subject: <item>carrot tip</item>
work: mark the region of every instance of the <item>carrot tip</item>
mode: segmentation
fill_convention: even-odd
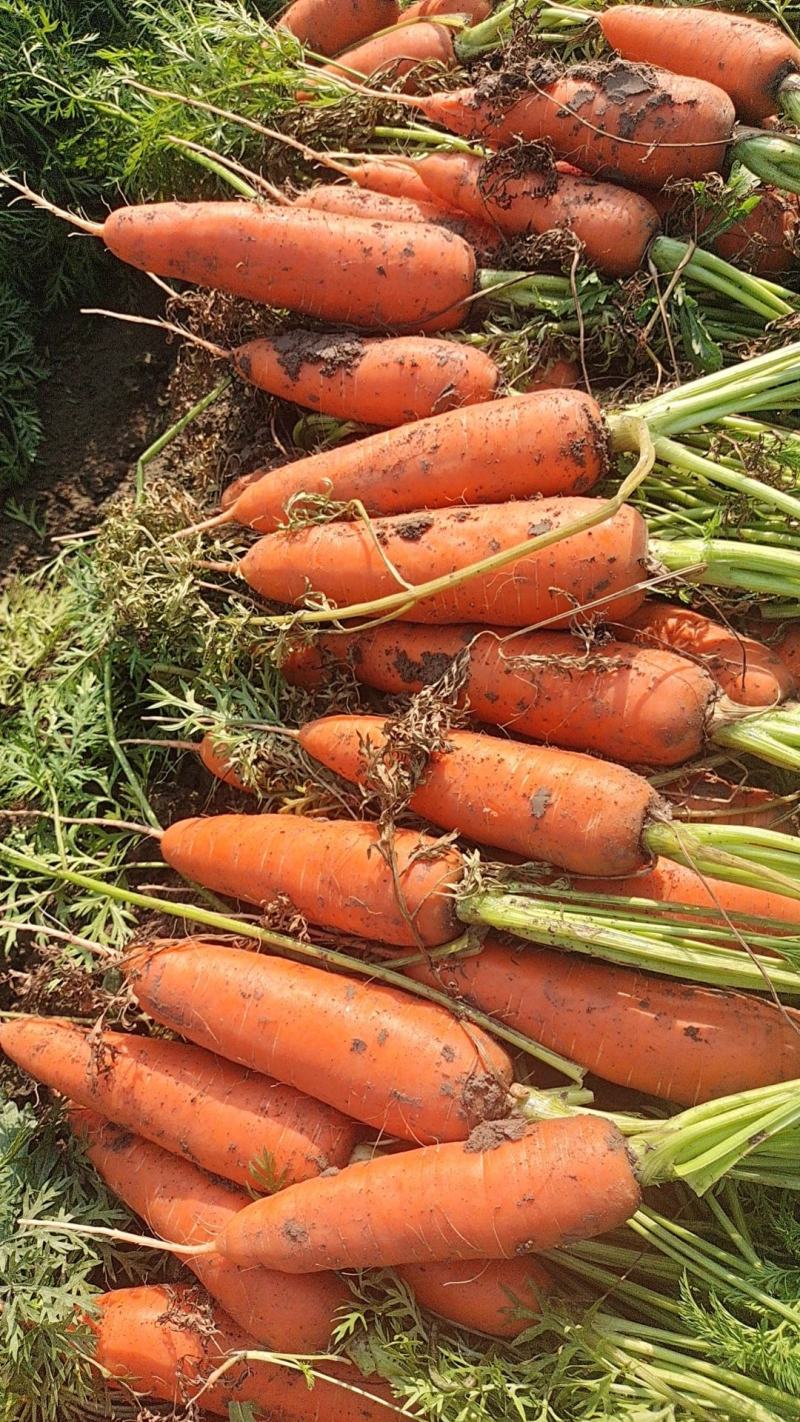
[[[236,521],[231,509],[225,510],[210,518],[180,530],[168,536],[163,542],[182,541],[206,531]]]

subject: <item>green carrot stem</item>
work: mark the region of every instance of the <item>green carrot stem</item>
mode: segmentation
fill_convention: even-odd
[[[795,72],[785,77],[778,90],[778,99],[781,112],[795,127],[800,127],[800,80]]]
[[[800,519],[800,498],[746,474],[737,472],[721,462],[692,452],[682,444],[668,438],[663,437],[655,440],[657,458],[672,467],[701,475],[712,483],[720,484],[778,509],[794,520]]]
[[[323,948],[231,916],[188,903],[162,899],[128,889],[122,885],[106,884],[100,880],[59,866],[54,867],[30,855],[23,854],[5,844],[0,844],[0,859],[28,872],[75,885],[99,896],[215,929],[220,932],[252,939],[292,957],[299,957],[362,976],[376,978],[453,1010],[453,1001],[447,994],[419,983],[385,965],[357,959],[333,949]],[[532,1055],[580,1085],[584,1074],[582,1069],[567,1059],[497,1022],[487,1015],[466,1005],[459,1004],[459,1009],[468,1019],[522,1051]]]
[[[765,183],[791,192],[800,193],[800,143],[792,138],[737,126],[729,152],[730,159],[741,164]]]
[[[422,126],[396,127],[380,125],[373,129],[374,135],[378,138],[459,152],[483,157],[483,150],[456,136]]]
[[[783,708],[716,727],[711,737],[715,744],[753,755],[767,763],[791,770],[800,771],[800,709],[795,704],[794,708]],[[771,846],[769,863],[774,861],[774,854],[778,846]]]
[[[650,541],[650,554],[666,568],[677,573],[690,569],[694,570],[688,576],[695,582],[788,598],[795,596],[800,585],[800,552],[790,549],[749,544],[745,547],[733,540],[711,539],[656,539]]]
[[[666,273],[680,272],[683,277],[716,291],[762,316],[768,321],[792,314],[797,310],[797,297],[787,288],[782,296],[776,293],[758,278],[741,271],[723,259],[689,243],[659,235],[651,242],[649,256],[659,271]]]

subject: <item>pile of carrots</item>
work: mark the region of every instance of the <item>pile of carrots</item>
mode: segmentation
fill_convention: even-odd
[[[499,364],[453,331],[469,326],[476,295],[502,284],[501,256],[512,238],[567,230],[602,273],[625,277],[639,269],[675,203],[675,184],[742,165],[761,180],[747,215],[709,239],[717,252],[767,278],[791,273],[800,188],[800,141],[785,130],[744,127],[797,114],[800,50],[776,25],[718,11],[618,4],[596,16],[612,56],[598,66],[503,65],[482,86],[427,89],[494,44],[505,20],[484,0],[449,6],[445,0],[295,0],[277,22],[307,50],[305,103],[332,86],[385,92],[436,127],[428,157],[378,153],[338,164],[343,180],[276,202],[163,203],[113,211],[102,224],[74,218],[17,187],[139,269],[287,310],[310,324],[210,352],[254,386],[306,410],[367,427],[363,437],[236,481],[214,513],[179,537],[258,534],[237,563],[211,565],[246,582],[258,616],[283,634],[274,653],[285,681],[316,696],[344,673],[363,690],[365,711],[326,714],[284,733],[308,766],[364,792],[360,819],[262,813],[243,797],[256,790],[218,734],[194,747],[205,768],[236,795],[237,812],[177,821],[159,837],[163,862],[186,882],[264,913],[281,905],[305,931],[279,934],[205,913],[210,936],[134,944],[123,964],[128,989],[152,1035],[85,1029],[61,1018],[11,1017],[0,1024],[0,1049],[65,1101],[70,1126],[103,1181],[196,1276],[197,1286],[152,1284],[102,1294],[88,1320],[105,1377],[140,1394],[224,1415],[235,1400],[265,1419],[379,1419],[398,1407],[388,1384],[342,1359],[315,1381],[262,1355],[324,1354],[350,1296],[347,1271],[392,1268],[424,1309],[465,1329],[511,1340],[532,1324],[555,1285],[540,1254],[620,1228],[639,1208],[642,1188],[677,1176],[671,1141],[695,1138],[706,1102],[757,1125],[731,1132],[731,1160],[760,1147],[759,1109],[772,1130],[791,1129],[789,1097],[800,1081],[799,893],[788,877],[795,796],[748,783],[759,761],[800,769],[800,622],[751,619],[736,626],[662,594],[653,563],[664,551],[621,486],[620,457],[644,464],[657,441],[759,406],[729,381],[684,388],[681,422],[667,398],[613,413],[580,388],[578,367],[558,361],[509,394]],[[612,1117],[569,1095],[583,1075],[643,1095],[643,1146]],[[747,861],[694,834],[698,824],[751,834]],[[605,916],[641,925],[632,960],[599,933]],[[565,937],[557,905],[585,904],[584,946]],[[771,997],[758,973],[739,988],[753,946],[761,972],[783,972]],[[662,929],[673,957],[648,955]],[[531,1055],[520,1085],[521,1043]]]

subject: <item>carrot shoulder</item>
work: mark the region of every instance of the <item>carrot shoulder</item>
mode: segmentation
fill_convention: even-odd
[[[248,1205],[250,1196],[202,1170],[185,1158],[171,1155],[159,1147],[83,1109],[74,1107],[69,1115],[74,1133],[87,1144],[87,1156],[111,1191],[119,1197],[161,1237],[174,1243],[202,1245],[214,1239],[237,1212]],[[277,1352],[318,1352],[327,1349],[336,1313],[350,1296],[346,1284],[333,1274],[291,1277],[258,1268],[243,1269],[214,1253],[182,1257],[199,1281],[239,1326],[264,1346]]]
[[[350,1166],[338,1176],[287,1190],[249,1207],[233,1218],[218,1242],[221,1253],[239,1263],[257,1262],[295,1274],[320,1270],[456,1260],[509,1258],[601,1234],[622,1224],[638,1206],[640,1196],[623,1138],[612,1124],[595,1116],[543,1121],[532,1128],[519,1120],[477,1130],[467,1142],[427,1147]]]
[[[485,1032],[461,1025],[447,1010],[393,988],[261,954],[189,940],[166,949],[137,954],[130,962],[129,979],[138,1002],[157,1022],[175,1027],[199,1045],[213,1045],[221,1055],[259,1071],[268,1067],[273,1075],[315,1095],[368,1125],[411,1142],[465,1139],[471,1128],[485,1117],[504,1114],[512,1073],[510,1058]]]
[[[356,1124],[309,1095],[265,1077],[243,1071],[222,1058],[183,1043],[106,1031],[95,1040],[83,1031],[58,1019],[29,1017],[10,1020],[0,1025],[0,1048],[33,1077],[75,1101],[200,1166],[246,1187],[257,1183],[259,1166],[277,1179],[297,1181],[348,1161],[358,1135]]]

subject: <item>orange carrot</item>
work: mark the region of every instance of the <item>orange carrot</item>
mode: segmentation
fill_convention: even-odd
[[[713,84],[617,60],[606,66],[572,66],[567,72],[514,95],[503,91],[502,76],[492,85],[415,97],[413,103],[427,118],[460,135],[502,145],[517,139],[550,142],[557,154],[593,176],[660,189],[669,178],[694,178],[722,169],[733,133],[734,107],[728,95]]]
[[[87,1144],[87,1156],[109,1188],[161,1237],[177,1244],[202,1244],[214,1239],[238,1211],[247,1206],[251,1197],[203,1171],[195,1165],[80,1108],[73,1108],[69,1116],[74,1133]],[[292,1278],[257,1268],[244,1270],[215,1254],[201,1254],[183,1259],[209,1293],[241,1328],[265,1347],[281,1353],[312,1353],[326,1350],[337,1311],[351,1297],[347,1285],[334,1274]]]
[[[645,646],[668,648],[694,660],[705,667],[720,687],[732,700],[747,706],[772,706],[793,694],[796,688],[794,678],[775,650],[681,605],[652,601],[645,604],[614,628],[618,636]]]
[[[219,746],[210,735],[205,735],[198,744],[198,753],[203,764],[210,774],[239,791],[247,791],[246,787],[237,773],[231,766],[225,752]]]
[[[748,16],[685,6],[662,8],[618,3],[597,17],[607,42],[626,59],[655,65],[720,86],[729,94],[740,117],[755,124],[775,112],[779,102],[781,83],[800,70],[800,48],[780,26]]]
[[[779,828],[791,833],[790,817],[793,812],[792,807],[769,791],[754,786],[732,784],[707,769],[689,772],[662,788],[662,793],[670,801],[679,817],[693,819],[711,819],[719,823],[756,826],[763,828]]]
[[[126,207],[112,212],[103,224],[81,223],[82,228],[101,238],[109,250],[127,264],[163,277],[187,281],[325,320],[364,328],[451,329],[462,323],[464,301],[473,295],[476,276],[475,254],[463,240],[435,225],[377,222],[285,207],[276,210],[251,202],[165,203]]]
[[[478,954],[407,969],[410,975],[469,1001],[606,1080],[686,1106],[755,1087],[793,1079],[800,1074],[800,1013],[748,995],[691,985],[542,948],[510,946],[491,934]]]
[[[365,159],[349,167],[349,174],[351,181],[360,187],[375,193],[400,198],[410,199],[421,204],[431,204],[431,193],[427,185],[407,162],[400,163],[395,159],[382,159],[376,156]]]
[[[492,224],[507,237],[561,230],[572,232],[580,241],[587,261],[609,276],[629,276],[641,265],[646,249],[661,225],[658,214],[647,198],[609,183],[598,182],[592,178],[539,169],[521,173],[517,162],[512,173],[492,183],[485,160],[476,155],[433,154],[418,161],[417,170],[436,198],[461,208],[473,218]]]
[[[311,589],[325,593],[332,605],[341,607],[398,593],[398,584],[382,553],[408,584],[418,584],[455,572],[540,534],[566,527],[598,507],[591,499],[570,497],[469,508],[435,509],[421,514],[373,519],[371,532],[363,524],[338,522],[275,533],[257,542],[239,563],[240,573],[253,589],[270,600],[299,604]],[[644,595],[635,586],[643,576],[648,536],[643,518],[628,505],[587,532],[575,534],[526,556],[495,573],[480,574],[416,603],[400,620],[441,623],[477,621],[524,628],[551,618],[562,626],[568,625],[577,607],[597,602],[602,616],[625,619],[641,604]],[[254,485],[237,502],[237,511],[254,497]]]
[[[180,821],[168,828],[161,839],[161,851],[167,863],[184,877],[224,895],[263,906],[283,897],[306,919],[332,929],[381,942],[410,946],[421,940],[430,945],[446,943],[460,934],[451,895],[463,870],[459,854],[412,830],[396,830],[393,841],[394,867],[383,857],[378,827],[366,823],[303,818],[290,815],[262,814],[258,815],[224,815]]]
[[[465,838],[578,872],[624,876],[645,867],[651,857],[643,844],[644,831],[659,802],[648,782],[627,768],[571,752],[530,745],[464,731],[448,731],[448,750],[432,753],[424,778],[408,802],[415,813],[448,830],[457,829]],[[300,743],[309,754],[351,782],[362,783],[368,774],[370,758],[378,755],[386,743],[385,724],[380,717],[339,715],[308,723],[300,732]]]
[[[552,1289],[552,1280],[544,1268],[533,1258],[523,1256],[504,1260],[456,1261],[402,1266],[398,1271],[404,1282],[410,1286],[422,1307],[462,1327],[497,1337],[513,1338],[530,1327],[541,1312],[541,1298]]]
[[[0,1023],[0,1047],[6,1055],[39,1081],[170,1151],[238,1184],[258,1188],[258,1162],[277,1178],[294,1182],[347,1162],[359,1133],[355,1125],[338,1112],[288,1086],[233,1066],[231,1062],[183,1043],[108,1032],[93,1035],[57,1018],[21,1017]]]
[[[641,1194],[621,1135],[609,1121],[584,1115],[541,1122],[532,1127],[519,1120],[483,1127],[468,1140],[379,1157],[353,1165],[333,1178],[292,1187],[265,1201],[257,1201],[232,1219],[217,1244],[223,1255],[239,1263],[256,1262],[294,1274],[329,1269],[475,1259],[509,1258],[604,1233],[622,1224],[638,1206]]]
[[[341,216],[361,218],[383,222],[418,223],[438,226],[468,242],[484,258],[496,258],[504,251],[505,243],[501,234],[489,222],[477,220],[465,213],[433,201],[433,194],[423,185],[424,199],[374,192],[355,185],[339,183],[328,185],[318,185],[304,191],[294,200],[293,207]]]
[[[438,24],[421,21],[419,23],[403,24],[374,36],[357,46],[346,50],[333,61],[324,66],[322,73],[349,79],[360,77],[392,82],[404,77],[403,92],[410,93],[416,92],[420,76],[428,78],[441,67],[450,68],[455,62],[452,36],[448,28]]]
[[[497,365],[481,351],[457,342],[418,337],[367,339],[353,333],[326,333],[292,330],[277,336],[252,341],[232,352],[236,371],[252,384],[276,396],[330,416],[378,426],[395,426],[492,399],[496,395],[501,376]]]
[[[691,869],[664,858],[658,858],[652,867],[645,868],[635,875],[621,878],[584,878],[578,886],[589,893],[650,899],[665,904],[683,905],[709,910],[718,922],[720,910],[728,914],[737,913],[794,925],[800,925],[800,902],[776,893],[718,880],[711,881]]]
[[[95,1334],[95,1360],[108,1376],[140,1395],[158,1398],[181,1411],[197,1396],[201,1410],[229,1419],[231,1403],[252,1406],[257,1422],[280,1418],[282,1422],[341,1422],[345,1414],[349,1422],[385,1422],[393,1416],[391,1390],[378,1378],[366,1379],[349,1363],[323,1363],[311,1388],[302,1372],[280,1365],[255,1360],[232,1366],[214,1385],[203,1387],[230,1354],[260,1351],[256,1340],[240,1328],[200,1290],[179,1285],[149,1285],[106,1293],[93,1300],[97,1313],[86,1319]]]
[[[272,470],[246,488],[218,521],[235,521],[263,533],[280,528],[292,498],[300,494],[325,494],[342,503],[359,500],[370,515],[401,513],[421,507],[437,508],[464,503],[485,503],[501,497],[520,499],[542,495],[582,493],[592,488],[606,472],[608,440],[601,412],[595,401],[581,391],[551,390],[475,404],[447,412],[314,455]],[[531,522],[532,506],[523,504],[527,526]]]
[[[583,376],[577,364],[571,360],[559,358],[543,364],[518,380],[517,387],[527,393],[532,393],[539,390],[575,388],[582,383]]]
[[[260,1071],[266,1069],[302,1090],[308,1087],[321,1099],[374,1127],[413,1142],[463,1139],[482,1118],[503,1113],[513,1070],[508,1055],[481,1030],[460,1025],[446,1009],[376,983],[348,978],[303,964],[188,939],[163,951],[137,952],[129,967],[129,978],[139,1004],[162,1025],[179,1024],[179,1031],[201,1045],[212,1044],[224,1057]]]
[[[491,0],[418,0],[403,10],[401,16],[402,20],[425,18],[434,15],[448,15],[453,14],[466,15],[474,25],[488,17],[492,10]]]
[[[359,681],[390,694],[412,694],[442,677],[461,653],[466,659],[464,687],[460,698],[476,721],[502,726],[507,732],[575,750],[593,752],[628,764],[678,765],[699,755],[705,746],[709,719],[719,692],[708,672],[674,653],[627,646],[619,642],[600,642],[588,651],[566,633],[526,633],[509,636],[501,630],[464,626],[440,628],[394,622],[355,634],[323,637],[316,645],[316,676],[314,653],[307,645],[288,655],[280,668],[288,681],[308,685],[322,680],[325,665],[347,664]]]
[[[395,24],[400,16],[397,0],[335,0],[294,0],[278,22],[304,44],[319,54],[334,55],[376,32]]]

